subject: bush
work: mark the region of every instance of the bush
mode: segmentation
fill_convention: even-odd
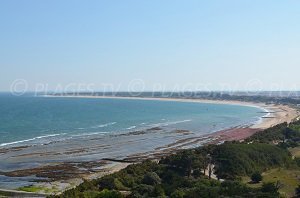
[[[277,186],[273,183],[264,183],[262,186],[261,191],[265,193],[279,194],[278,193],[278,187],[275,187]]]
[[[154,188],[153,192],[152,193],[152,197],[166,197],[165,194],[165,192],[162,186],[158,185],[157,184]]]
[[[114,181],[115,188],[118,190],[125,190],[126,191],[130,189],[126,187],[125,187],[121,181],[117,178],[115,178]]]
[[[87,191],[83,192],[83,197],[86,198],[95,198],[99,197],[100,193],[99,191]]]
[[[179,190],[175,190],[171,195],[171,198],[183,198],[185,195],[184,191]]]
[[[255,183],[260,183],[258,182],[262,181],[262,175],[258,172],[254,172],[251,177],[252,182]]]
[[[99,186],[102,187],[99,189],[108,189],[110,190],[115,188],[115,177],[112,175],[106,175],[108,176],[104,176],[99,182]]]
[[[298,157],[297,157],[293,160],[296,162],[297,166],[299,166],[300,168],[300,158]]]
[[[112,191],[110,190],[105,189],[103,190],[98,194],[97,198],[121,198],[123,197],[121,193],[117,191],[113,190]]]
[[[140,195],[147,196],[151,194],[153,192],[154,188],[153,186],[144,184],[141,184],[139,185],[133,189],[134,194],[138,194]]]
[[[212,156],[215,163],[215,172],[219,178],[225,179],[229,179],[233,180],[240,176],[250,176],[256,171],[263,171],[268,168],[273,168],[285,166],[292,162],[289,152],[286,150],[273,145],[258,143],[247,144],[239,143],[225,143],[220,145],[213,150]]]
[[[142,182],[145,184],[150,185],[156,185],[161,183],[161,178],[154,172],[149,172],[151,173],[146,173],[144,177]]]

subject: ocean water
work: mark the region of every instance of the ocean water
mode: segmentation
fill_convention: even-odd
[[[133,159],[139,157],[149,158],[171,150],[199,146],[209,140],[209,136],[205,139],[206,135],[212,132],[237,126],[249,125],[260,120],[262,109],[246,106],[167,101],[147,100],[117,99],[36,97],[28,95],[20,97],[0,93],[0,188],[16,189],[21,186],[35,184],[36,180],[34,175],[26,177],[10,177],[1,175],[1,172],[7,172],[17,170],[21,170],[68,162],[97,162],[107,158],[118,159]],[[104,167],[95,165],[97,170],[114,164],[109,163]],[[189,130],[189,132],[180,132],[180,130]]]
[[[0,93],[0,148],[27,145],[47,144],[56,141],[62,141],[90,136],[106,136],[114,134],[124,134],[139,130],[143,130],[155,127],[159,127],[171,129],[184,129],[189,130],[198,135],[210,133],[219,130],[239,125],[244,125],[257,122],[262,114],[258,112],[263,111],[255,107],[233,105],[213,104],[186,102],[147,100],[115,99],[83,98],[65,98],[24,96],[18,97]]]

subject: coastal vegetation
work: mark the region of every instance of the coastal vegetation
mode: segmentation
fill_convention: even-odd
[[[182,150],[172,155],[166,156],[158,161],[153,161],[147,160],[141,163],[129,165],[128,167],[118,172],[90,181],[85,181],[77,187],[66,191],[58,197],[148,197],[194,198],[195,197],[267,197],[294,196],[298,191],[300,167],[299,158],[295,158],[289,151],[292,147],[296,148],[299,144],[300,140],[300,121],[289,124],[283,123],[253,135],[242,142],[228,142],[218,145],[209,145],[193,149]]]
[[[263,183],[273,183],[277,184],[280,188],[278,190],[283,197],[291,197],[295,196],[296,190],[299,184],[300,169],[295,167],[291,167],[287,168],[278,168],[272,169],[265,171],[262,175],[262,181],[259,183],[253,183],[249,181],[252,180],[248,177],[245,177],[241,180],[250,187],[256,188],[261,187]]]
[[[297,153],[297,150],[292,148],[296,148],[299,146],[300,138],[300,121],[296,121],[289,124],[285,123],[280,124],[273,127],[257,133],[246,139],[246,142],[250,143],[253,142],[257,142],[277,145],[280,147],[285,148],[289,148],[295,150]]]
[[[251,179],[253,183],[258,183],[262,181],[262,175],[258,172],[256,172],[251,175]]]
[[[31,185],[33,186],[24,186],[17,189],[18,191],[31,192],[37,193],[44,192],[49,194],[50,193],[56,192],[55,189],[50,189],[45,187],[39,186],[35,186]]]

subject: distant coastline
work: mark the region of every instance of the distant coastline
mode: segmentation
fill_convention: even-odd
[[[80,98],[85,98],[120,99],[143,100],[155,100],[164,101],[187,102],[193,102],[213,104],[221,104],[234,105],[254,107],[261,109],[267,114],[262,116],[260,121],[248,127],[256,129],[266,129],[281,123],[286,122],[290,122],[300,116],[298,110],[286,105],[268,104],[263,103],[259,102],[248,102],[233,100],[221,100],[199,99],[173,98],[172,97],[168,98],[156,97],[144,97],[110,96],[101,96],[79,95],[43,95],[43,97],[57,97]]]

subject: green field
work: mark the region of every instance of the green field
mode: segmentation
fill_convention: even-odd
[[[273,169],[263,173],[263,180],[261,183],[257,184],[253,184],[247,183],[251,180],[250,179],[249,177],[244,177],[243,180],[248,185],[252,187],[259,187],[261,186],[263,182],[275,182],[279,181],[281,187],[280,187],[279,191],[283,196],[287,197],[291,197],[294,195],[295,189],[300,183],[300,169],[289,169],[279,168],[277,169]]]
[[[55,188],[51,189],[45,187],[39,186],[23,186],[25,187],[21,187],[16,190],[22,191],[36,193],[51,193],[56,192],[56,189]]]

